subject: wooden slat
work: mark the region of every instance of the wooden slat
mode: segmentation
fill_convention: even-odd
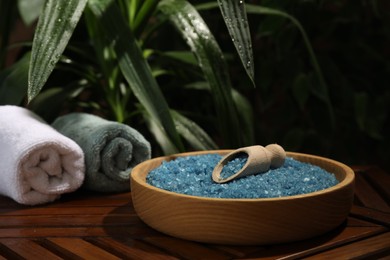
[[[197,259],[201,258],[206,259],[216,259],[214,260],[223,259],[231,259],[232,257],[223,252],[218,251],[207,247],[205,245],[166,236],[151,236],[147,237],[143,240],[166,251],[176,254],[180,257],[186,259]]]
[[[11,208],[0,208],[0,216],[15,216],[22,215],[20,216],[43,215],[56,215],[60,214],[65,215],[82,215],[88,212],[88,215],[104,215],[114,213],[120,214],[121,213],[131,214],[135,215],[136,214],[131,205],[124,207],[126,206],[117,207],[119,206],[107,206],[103,207],[97,206],[88,206],[88,204],[84,205],[84,207],[60,207],[62,206],[61,202],[57,202],[56,205],[58,207],[33,207],[17,209]]]
[[[104,249],[109,252],[113,252],[117,255],[124,259],[137,259],[141,260],[148,259],[152,259],[156,260],[163,259],[171,260],[178,259],[177,257],[169,255],[164,251],[162,251],[157,248],[139,241],[131,239],[119,239],[109,238],[103,237],[105,238],[89,239],[88,241]]]
[[[39,207],[49,208],[54,207],[58,207],[58,203],[55,202],[61,202],[61,207],[74,207],[76,206],[83,207],[87,205],[94,206],[120,206],[125,205],[131,203],[131,193],[129,192],[125,193],[111,194],[81,191],[77,191],[72,193],[62,195],[61,199],[56,201],[52,203],[41,205]],[[12,200],[4,196],[0,196],[0,208],[9,207],[17,209],[28,208],[32,208],[30,207],[19,204]]]
[[[386,233],[351,244],[333,249],[311,257],[306,258],[309,259],[347,259],[345,258],[351,259],[355,258],[364,259],[378,259],[377,256],[382,255],[387,251],[390,257],[390,232],[386,232]]]
[[[303,241],[281,245],[265,247],[254,253],[247,255],[247,257],[254,258],[259,258],[268,260],[282,258],[302,258],[317,253],[325,251],[342,246],[342,245],[352,243],[350,242],[358,241],[364,238],[378,235],[386,231],[387,229],[380,227],[349,227],[344,229],[335,231],[323,236]]]
[[[385,213],[377,210],[367,208],[356,206],[354,205],[351,210],[351,211],[350,215],[363,219],[376,222],[385,226],[390,227],[390,215],[389,213]]]
[[[249,255],[254,254],[263,248],[265,246],[241,246],[221,245],[210,245],[210,247],[214,248],[217,250],[219,250],[225,252],[230,255],[235,256],[231,258],[244,258],[244,257]]]
[[[56,227],[60,226],[65,227],[69,227],[86,226],[84,227],[100,225],[101,226],[114,226],[131,225],[135,225],[141,223],[141,220],[135,215],[109,215],[109,221],[107,221],[108,216],[102,215],[84,215],[81,217],[78,215],[40,215],[28,216],[22,215],[24,216],[0,216],[0,228],[24,227],[28,227],[33,226],[36,228],[43,227]]]
[[[1,243],[7,247],[16,254],[23,258],[30,259],[63,259],[50,251],[35,242],[36,241],[25,239],[1,239],[0,242]]]
[[[364,177],[363,175],[356,175],[356,179],[355,186],[356,188],[355,195],[359,200],[365,207],[371,208],[379,210],[386,212],[390,212],[390,206],[377,190],[372,186],[370,184]]]
[[[370,221],[366,221],[361,219],[350,216],[348,219],[348,223],[347,226],[350,227],[378,227],[382,225],[375,223],[374,223]]]
[[[57,246],[57,247],[76,255],[84,259],[108,259],[106,260],[115,259],[120,259],[120,258],[94,245],[82,239],[78,238],[51,238],[47,240],[49,241]]]
[[[129,227],[121,226],[119,227],[65,227],[52,227],[54,228],[41,227],[37,228],[33,227],[25,228],[6,228],[0,230],[0,238],[33,238],[56,237],[101,237],[114,236],[114,235],[122,237],[138,236],[153,235],[157,232],[149,228],[145,228],[145,226],[139,226]]]
[[[390,198],[390,173],[388,173],[377,167],[373,167],[370,171],[366,172],[363,173],[366,179],[367,179],[377,192],[378,192],[384,197],[388,204],[389,204]]]
[[[0,259],[13,259],[17,260],[20,259],[24,259],[6,246],[1,243],[0,244]]]

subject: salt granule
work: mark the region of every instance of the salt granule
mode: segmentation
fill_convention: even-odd
[[[223,179],[225,179],[231,176],[241,170],[246,163],[248,158],[247,154],[243,153],[239,154],[238,153],[237,157],[227,162],[227,163],[222,169],[220,176]]]
[[[206,154],[193,156],[179,157],[168,162],[164,161],[160,166],[150,172],[147,176],[147,183],[161,189],[178,193],[196,196],[218,198],[267,198],[289,196],[309,193],[325,189],[336,185],[338,182],[334,175],[317,166],[311,164],[300,162],[289,157],[286,158],[284,165],[279,168],[271,169],[265,173],[261,173],[237,179],[230,182],[221,184],[215,183],[212,179],[212,171],[222,157],[217,154]],[[245,163],[248,157],[240,156],[229,162],[223,169],[225,176],[231,175],[238,171]]]

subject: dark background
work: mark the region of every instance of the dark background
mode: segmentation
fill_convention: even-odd
[[[248,14],[249,23],[251,31],[255,66],[255,87],[250,83],[238,58],[218,9],[202,10],[201,14],[215,35],[228,61],[234,88],[246,96],[253,107],[254,119],[253,123],[255,143],[263,145],[276,142],[284,146],[286,150],[316,154],[332,158],[350,164],[377,164],[386,169],[390,169],[387,162],[390,158],[390,122],[389,118],[390,108],[390,2],[385,0],[358,0],[322,1],[298,0],[291,1],[273,0],[271,1],[246,1],[246,3],[266,6],[285,11],[296,18],[302,25],[309,37],[327,85],[334,118],[329,115],[329,109],[318,92],[318,82],[306,47],[298,30],[289,20],[276,16]],[[209,128],[203,112],[209,109],[211,99],[203,98],[200,103],[195,92],[190,90],[170,91],[168,86],[172,83],[172,79],[161,77],[159,81],[171,107],[184,109],[188,107],[198,106],[200,113],[192,117],[218,142],[219,138],[214,130]],[[150,44],[151,48],[166,50],[170,48],[181,49],[188,49],[171,27],[167,26]],[[31,41],[35,25],[24,26],[15,13],[10,42]],[[3,67],[9,67],[18,59],[23,51],[23,47],[8,49]],[[84,30],[77,29],[72,41],[84,41]],[[183,102],[181,97],[194,95],[193,102]],[[194,4],[207,1],[189,1]]]

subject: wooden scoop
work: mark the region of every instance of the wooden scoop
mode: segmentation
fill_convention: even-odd
[[[225,183],[234,179],[246,176],[264,172],[268,171],[271,167],[276,168],[282,166],[285,160],[286,154],[285,150],[279,145],[275,144],[270,144],[265,147],[258,145],[240,148],[228,154],[220,160],[214,169],[212,174],[212,178],[214,182],[221,183]],[[223,168],[227,163],[235,158],[244,152],[248,156],[247,161],[243,167],[237,172],[230,176],[226,178],[222,178],[221,175]]]

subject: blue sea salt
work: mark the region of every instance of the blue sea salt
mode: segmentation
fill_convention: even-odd
[[[231,176],[241,170],[246,163],[248,158],[248,155],[245,153],[240,153],[233,159],[227,162],[222,169],[220,176],[223,179],[225,179]]]
[[[337,184],[338,182],[334,175],[315,165],[300,162],[289,157],[287,157],[283,166],[275,169],[271,169],[265,173],[261,173],[237,179],[230,182],[221,184],[215,183],[212,179],[212,171],[222,157],[216,154],[207,154],[194,156],[180,157],[174,160],[167,162],[164,161],[160,166],[150,172],[147,177],[147,183],[159,188],[172,192],[196,196],[216,198],[268,198],[288,196],[310,193],[328,188]],[[229,162],[232,165],[236,164],[237,167],[230,169],[234,172],[225,171],[226,176],[232,175],[245,164],[247,158],[243,156]]]

